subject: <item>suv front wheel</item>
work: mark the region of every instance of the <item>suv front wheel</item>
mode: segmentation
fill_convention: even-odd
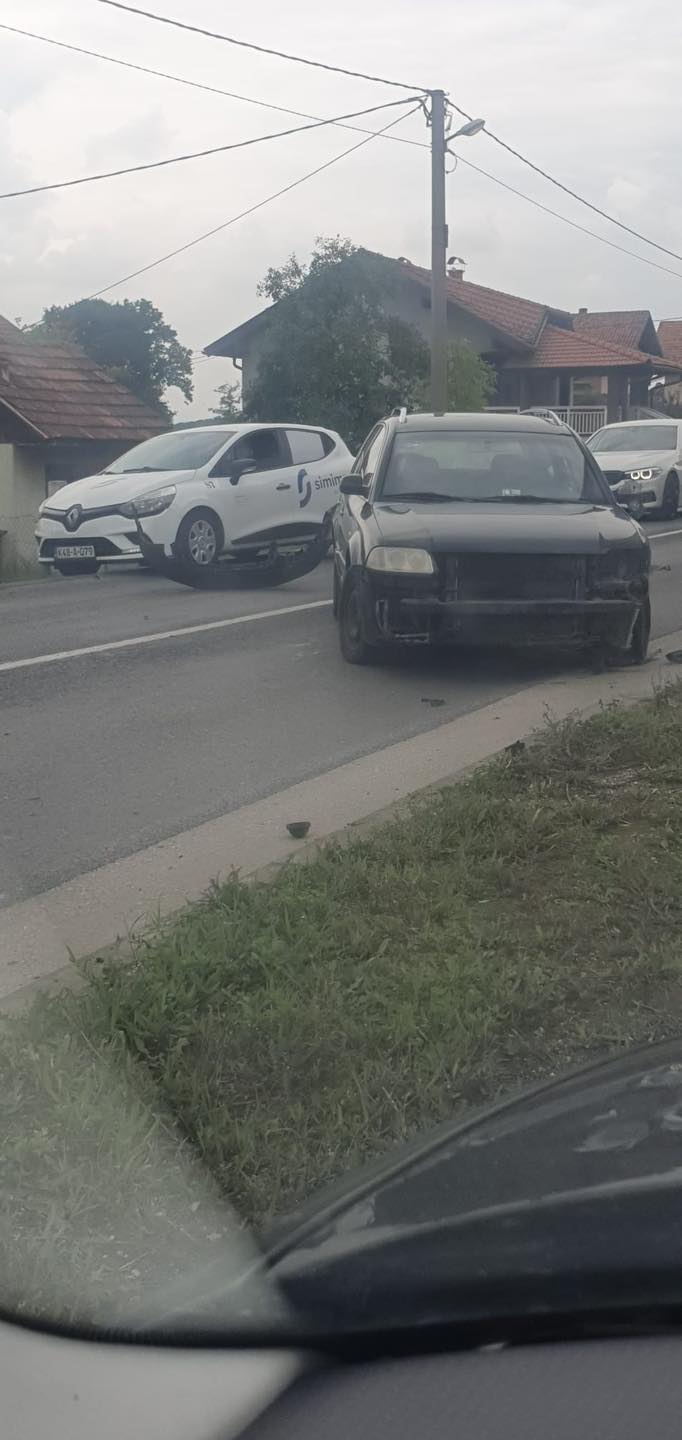
[[[338,605],[338,613],[340,646],[343,657],[348,663],[359,665],[369,664],[377,661],[381,655],[381,645],[371,643],[367,640],[362,588],[361,582],[353,577],[348,577],[343,585]]]

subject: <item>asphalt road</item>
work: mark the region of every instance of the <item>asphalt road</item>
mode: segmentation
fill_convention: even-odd
[[[327,562],[313,574],[280,589],[201,594],[138,571],[67,581],[51,580],[0,588],[0,905],[21,899],[331,768],[474,710],[547,674],[548,662],[494,654],[409,654],[396,663],[366,671],[342,663],[329,605],[330,567]],[[674,523],[650,527],[656,565],[670,565],[653,575],[654,634],[682,628],[682,516]]]

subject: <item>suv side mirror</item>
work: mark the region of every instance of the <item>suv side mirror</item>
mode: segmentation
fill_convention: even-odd
[[[345,476],[341,481],[339,487],[339,493],[346,496],[365,496],[367,487],[361,475],[357,473],[353,473]]]

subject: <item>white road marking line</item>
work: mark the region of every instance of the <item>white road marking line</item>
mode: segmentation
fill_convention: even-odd
[[[655,532],[649,536],[650,540],[654,540],[660,538],[666,538],[669,536],[673,536],[682,534],[682,528],[678,528],[678,529],[661,532]]]
[[[38,656],[0,662],[0,673],[47,664],[109,651],[207,632],[242,624],[295,614],[330,606],[331,600],[324,599],[221,619],[161,632],[127,638]]]

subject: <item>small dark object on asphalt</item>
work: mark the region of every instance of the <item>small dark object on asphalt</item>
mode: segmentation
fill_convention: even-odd
[[[506,752],[513,756],[519,755],[525,751],[527,745],[522,740],[516,740],[504,748]]]
[[[421,697],[421,702],[432,707],[439,707],[445,705],[445,700],[441,698],[437,698]]]
[[[305,838],[309,831],[311,821],[304,821],[289,822],[286,827],[291,836],[296,839],[301,839]]]
[[[671,652],[667,652],[666,657],[668,661],[675,663],[682,663],[682,650],[676,650]]]

